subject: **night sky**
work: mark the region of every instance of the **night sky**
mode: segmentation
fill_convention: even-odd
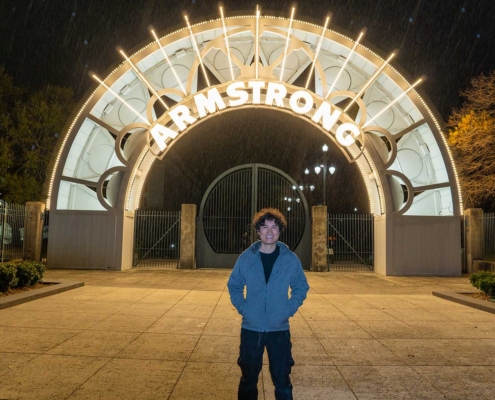
[[[130,53],[151,41],[147,27],[152,24],[159,32],[183,26],[182,10],[187,11],[193,21],[218,16],[217,1],[192,0],[182,1],[158,0],[126,1],[122,0],[2,0],[0,4],[0,62],[18,85],[34,90],[46,84],[69,86],[73,88],[77,100],[81,100],[94,83],[87,75],[90,69],[104,77],[107,70],[122,61],[115,48],[120,45]],[[425,0],[355,0],[341,1],[310,0],[298,2],[296,17],[311,20],[323,26],[327,12],[333,12],[330,28],[356,38],[363,27],[368,28],[363,44],[386,56],[397,47],[400,52],[392,64],[401,68],[411,80],[425,73],[429,78],[420,89],[429,96],[445,120],[452,109],[462,103],[458,93],[467,86],[472,77],[492,70],[495,66],[495,30],[493,26],[495,1]],[[224,0],[227,16],[238,10],[248,10],[251,14],[259,2],[263,13],[273,10],[279,15],[289,16],[292,2],[279,0],[254,1]],[[299,179],[295,171],[305,164],[310,164],[322,142],[322,137],[312,132],[307,147],[302,146],[299,152],[302,158],[291,160],[276,160],[272,163]],[[357,184],[354,193],[334,192],[335,198],[346,197],[338,211],[347,211],[343,204],[355,204],[366,208],[367,199],[360,195],[362,188]],[[213,178],[205,176],[197,192],[202,192],[223,168],[236,166],[235,159],[212,168]],[[250,141],[269,140],[276,144],[286,138],[292,124],[285,124],[275,136],[260,136]],[[251,120],[240,113],[236,122],[218,118],[217,125],[211,125],[208,129],[234,129],[238,122]],[[177,146],[175,154],[171,154],[171,160],[191,157],[191,149],[184,146]],[[197,154],[207,160],[222,154],[226,156],[236,149],[216,149],[217,153],[206,154],[206,149]],[[265,160],[254,147],[251,152],[247,150],[246,158],[238,161],[260,162]],[[177,169],[187,176],[194,176],[196,168],[187,171],[186,163],[177,160]],[[349,167],[341,179],[356,180],[355,167]],[[254,121],[258,130],[267,124]],[[196,135],[204,128],[198,127]],[[301,141],[294,136],[295,142]]]

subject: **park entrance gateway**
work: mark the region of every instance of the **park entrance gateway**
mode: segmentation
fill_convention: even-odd
[[[123,62],[106,77],[93,76],[98,83],[66,130],[53,161],[53,167],[47,186],[47,206],[51,211],[49,266],[124,269],[131,268],[134,216],[148,172],[156,159],[166,157],[170,148],[198,124],[217,115],[245,108],[268,108],[301,118],[321,131],[322,138],[332,139],[349,161],[357,163],[366,187],[371,213],[375,214],[375,271],[386,275],[460,275],[460,256],[458,249],[462,204],[454,163],[447,147],[434,109],[416,89],[421,80],[410,81],[392,65],[394,54],[383,58],[362,44],[362,33],[355,40],[328,28],[328,20],[321,26],[292,18],[283,18],[264,15],[258,10],[251,15],[225,17],[221,9],[218,18],[190,26],[187,16],[184,28],[160,36],[152,29],[150,42],[129,57],[122,49]]]

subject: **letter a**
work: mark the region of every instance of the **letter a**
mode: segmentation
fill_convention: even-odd
[[[177,137],[178,133],[162,125],[158,124],[157,123],[150,131],[150,132],[159,148],[161,152],[162,151],[167,147],[166,143],[166,139],[169,138],[175,139]]]

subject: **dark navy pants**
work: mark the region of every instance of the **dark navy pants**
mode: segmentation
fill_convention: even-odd
[[[275,387],[275,396],[277,400],[292,400],[292,385],[290,379],[291,368],[294,364],[292,357],[291,350],[290,331],[264,332],[256,332],[241,328],[241,335],[240,354],[238,360],[238,364],[241,368],[242,374],[239,385],[238,394],[238,400],[256,400],[258,397],[258,391],[257,386],[259,373],[261,372],[263,359],[264,348],[266,347],[269,361],[269,369],[273,383]]]

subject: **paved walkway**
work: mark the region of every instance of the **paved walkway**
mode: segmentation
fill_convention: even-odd
[[[236,363],[239,341],[240,317],[230,303],[226,283],[230,270],[135,270],[125,272],[48,270],[44,280],[81,280],[87,283],[84,287],[0,311],[0,399],[235,399],[240,374]],[[292,376],[295,399],[493,399],[495,394],[495,315],[433,297],[431,290],[472,289],[467,278],[422,278],[384,277],[371,273],[307,273],[311,289],[305,304],[291,321],[295,365]],[[260,379],[260,399],[273,399],[273,388],[266,367]]]

